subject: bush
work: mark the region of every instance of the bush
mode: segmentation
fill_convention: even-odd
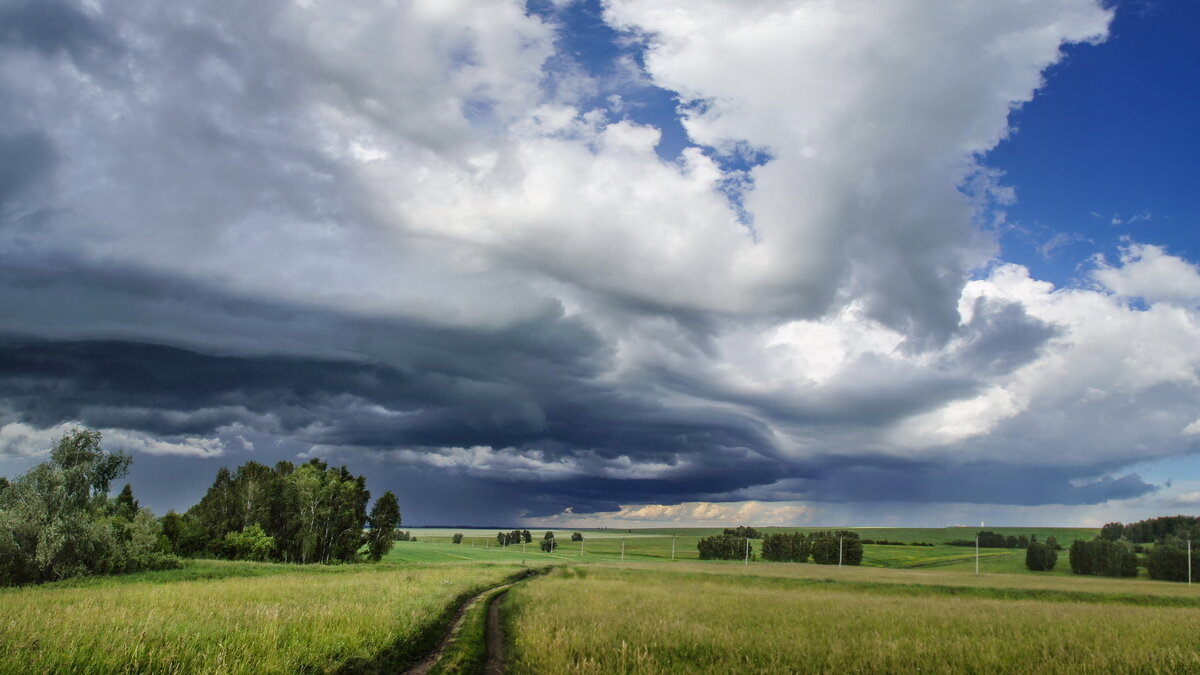
[[[260,525],[255,524],[246,527],[240,532],[230,532],[225,535],[224,542],[228,556],[235,560],[266,561],[274,554],[276,545],[274,538],[267,535]]]
[[[1050,571],[1055,567],[1057,560],[1057,554],[1055,548],[1045,543],[1040,543],[1035,541],[1029,544],[1026,551],[1026,559],[1025,563],[1027,568],[1034,571]]]
[[[724,535],[744,538],[755,539],[761,538],[760,534],[755,528],[748,526],[739,526],[736,528],[726,528],[723,532]]]
[[[452,537],[452,543],[457,544],[461,544],[463,537],[463,533],[455,533]]]

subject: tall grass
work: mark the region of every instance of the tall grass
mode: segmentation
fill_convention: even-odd
[[[286,573],[186,581],[133,581],[126,583],[11,589],[0,591],[0,673],[85,672],[250,673],[332,672],[350,665],[371,671],[381,658],[393,665],[403,663],[423,650],[449,616],[456,599],[514,574],[515,566],[474,565],[466,566],[359,567],[300,569]]]
[[[757,579],[741,575],[679,573],[659,565],[630,570],[594,566],[560,570],[512,589],[505,605],[514,672],[600,673],[731,672],[1193,672],[1200,670],[1200,651],[1196,647],[1196,629],[1200,622],[1200,607],[1144,607],[1067,599],[1054,602],[1012,591],[995,595],[947,595],[934,588],[906,593],[864,592],[838,582],[785,586],[780,579]]]

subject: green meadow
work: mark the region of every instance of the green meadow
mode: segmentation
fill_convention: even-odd
[[[495,530],[440,528],[412,529],[418,541],[397,543],[387,560],[415,562],[470,560],[562,562],[651,562],[699,560],[697,545],[701,538],[722,533],[721,528],[693,528],[617,530],[554,530],[558,546],[553,554],[542,554],[537,547],[546,529],[530,529],[534,541],[525,546],[499,547]],[[870,567],[905,568],[939,567],[953,570],[974,571],[976,555],[974,547],[950,546],[946,542],[973,539],[979,528],[850,528],[864,539],[936,544],[932,546],[865,545],[862,565]],[[979,556],[980,570],[987,572],[1024,572],[1025,549],[982,549]],[[1005,535],[1036,535],[1040,542],[1053,535],[1064,548],[1077,538],[1092,539],[1099,531],[1095,529],[1077,528],[997,528],[986,529]],[[758,528],[764,534],[826,530],[834,528],[767,528]],[[1065,550],[1060,553],[1060,565],[1050,574],[1069,575]],[[463,544],[451,543],[454,533],[464,533]],[[577,531],[584,536],[583,542],[571,542],[570,535]],[[752,539],[751,546],[757,553],[761,542]]]
[[[0,673],[47,673],[51,672],[260,673],[331,672],[346,669],[389,671],[412,660],[435,641],[461,598],[513,576],[519,568],[506,565],[349,565],[333,567],[191,561],[183,570],[0,590]]]
[[[603,565],[564,567],[514,588],[503,609],[511,644],[512,672],[546,673],[799,672],[1095,672],[1099,673],[1196,672],[1200,667],[1195,631],[1200,622],[1200,594],[1183,584],[1158,584],[1157,594],[1141,594],[1145,583],[1016,575],[981,575],[941,570],[877,570],[781,564],[754,565],[681,563],[677,565]]]
[[[545,530],[531,530],[532,544],[500,547],[492,530],[413,530],[418,541],[399,541],[380,564],[295,566],[284,564],[191,560],[181,569],[92,578],[0,590],[0,672],[150,672],[183,673],[400,672],[436,645],[464,598],[516,579],[524,569],[546,569],[549,573],[516,581],[500,605],[510,673],[831,672],[1196,672],[1200,667],[1194,632],[1200,624],[1200,586],[1149,580],[1071,576],[1064,550],[1053,573],[1026,571],[1023,549],[981,549],[979,574],[975,574],[975,548],[946,545],[951,540],[973,538],[975,530],[857,528],[863,538],[936,544],[932,546],[866,545],[862,567],[751,561],[697,561],[696,541],[719,530],[582,531],[584,542],[570,542],[571,531],[555,531],[558,549],[546,554],[537,547]],[[432,673],[483,672],[487,595],[471,606]],[[1053,536],[1066,546],[1076,537],[1091,538],[1095,530],[990,528],[1003,534]],[[463,544],[450,543],[456,531],[464,534]]]

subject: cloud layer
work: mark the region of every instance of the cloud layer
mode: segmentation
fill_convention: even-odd
[[[1153,244],[1130,241],[1119,261],[1094,260],[1079,285],[1057,289],[1004,260],[991,227],[1014,194],[980,158],[1009,133],[1008,112],[1034,97],[1065,43],[1103,41],[1112,14],[1089,0],[974,6],[925,2],[723,1],[610,0],[602,15],[628,48],[601,78],[567,42],[562,23],[576,3],[529,7],[517,2],[241,2],[230,5],[2,0],[0,19],[0,152],[12,158],[0,179],[0,457],[34,457],[65,424],[88,424],[135,453],[152,455],[153,480],[175,475],[168,456],[223,463],[318,456],[349,462],[410,493],[423,521],[601,513],[636,520],[633,509],[696,503],[756,503],[778,518],[812,518],[808,503],[1094,504],[1156,491],[1127,466],[1197,449],[1200,274],[1193,263]],[[662,157],[663,130],[627,116],[629,103],[649,89],[673,96],[690,144],[676,157]],[[471,498],[437,493],[468,486]]]

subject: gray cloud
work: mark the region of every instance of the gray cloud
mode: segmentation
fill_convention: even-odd
[[[184,507],[217,464],[318,455],[338,458],[413,496],[428,521],[616,510],[622,504],[741,498],[1078,505],[1148,493],[1154,486],[1134,476],[1080,483],[1140,460],[1186,452],[1196,396],[1191,286],[1162,280],[1194,265],[1147,247],[1096,274],[1101,287],[1058,292],[997,263],[983,276],[995,244],[978,223],[1004,192],[977,157],[1004,135],[1010,105],[1030,98],[1063,43],[1102,36],[1110,15],[1092,3],[1072,0],[944,13],[923,2],[897,3],[886,27],[869,13],[847,17],[846,34],[775,33],[776,22],[739,3],[705,0],[705,20],[729,12],[755,44],[729,49],[727,22],[686,30],[634,1],[607,3],[605,19],[646,39],[644,69],[627,77],[591,78],[569,64],[553,25],[516,3],[479,3],[451,12],[417,4],[240,2],[218,6],[136,1],[84,3],[7,1],[0,8],[0,256],[0,425],[16,440],[72,422],[113,430],[132,442],[161,437],[181,457],[140,453],[135,478],[186,483],[177,494],[156,487],[160,505]],[[584,104],[625,85],[681,99],[680,120],[693,144],[672,165],[655,154],[658,131]],[[1116,297],[1128,291],[1174,304],[1134,315]],[[846,47],[816,70],[805,67],[828,40]],[[750,146],[765,153],[740,169],[730,154]],[[1087,318],[1100,312],[1122,325],[1110,334]],[[898,57],[881,62],[874,39]]]

